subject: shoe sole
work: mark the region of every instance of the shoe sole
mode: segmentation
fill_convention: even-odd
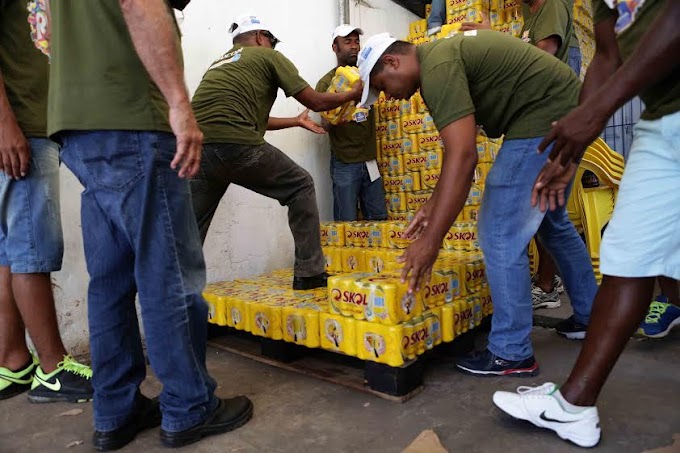
[[[584,340],[586,336],[586,332],[585,331],[575,332],[563,332],[557,331],[557,334],[571,340]]]
[[[161,432],[161,441],[164,446],[170,448],[180,448],[197,442],[204,438],[212,435],[223,434],[239,428],[246,424],[252,417],[253,413],[253,405],[251,404],[248,411],[244,413],[241,417],[235,420],[228,425],[217,427],[207,427],[203,429],[185,436],[174,436],[171,438],[165,438]]]
[[[125,435],[119,434],[125,438],[105,439],[98,438],[97,440],[93,440],[93,446],[96,451],[112,451],[120,449],[124,447],[130,443],[143,431],[157,427],[161,424],[161,416],[159,415],[144,423],[135,431]]]
[[[555,309],[561,307],[561,301],[557,300],[559,301],[553,302],[543,302],[536,304],[532,305],[534,310],[539,309]]]
[[[74,395],[63,395],[55,394],[47,396],[48,395],[36,395],[29,392],[28,397],[29,402],[36,404],[54,403],[58,402],[77,403],[84,403],[88,402],[92,400],[92,396]]]
[[[479,377],[502,377],[506,376],[515,377],[536,377],[541,372],[537,363],[533,368],[519,369],[513,369],[502,371],[484,371],[471,369],[457,364],[456,366],[461,373],[468,375]]]
[[[663,331],[657,334],[651,335],[647,335],[643,333],[636,333],[635,336],[641,338],[657,339],[666,337],[674,327],[680,325],[680,318],[677,318],[669,324],[669,326]]]
[[[600,437],[594,438],[589,438],[578,436],[568,433],[563,433],[549,426],[547,426],[539,422],[535,421],[531,417],[512,409],[513,407],[504,408],[502,404],[497,401],[494,394],[493,401],[495,406],[505,414],[515,419],[525,421],[530,423],[537,427],[550,430],[556,433],[561,439],[569,441],[583,448],[591,448],[596,446],[600,442]]]

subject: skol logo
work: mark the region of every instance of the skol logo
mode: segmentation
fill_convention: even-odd
[[[424,164],[427,162],[427,156],[414,156],[407,159],[407,165],[411,165]]]
[[[376,134],[379,136],[384,135],[387,131],[388,129],[387,124],[383,123],[377,123],[375,127]],[[381,114],[382,116],[382,112],[381,110]]]
[[[427,327],[424,327],[414,332],[409,336],[404,336],[402,340],[402,344],[405,348],[411,345],[417,344],[426,341],[430,336],[430,334]]]
[[[360,231],[355,231],[350,233],[352,236],[352,238],[359,239],[364,239],[369,237],[369,235],[368,231],[362,230],[358,230]]]
[[[393,238],[402,239],[404,233],[401,231],[394,230],[390,230],[389,232],[390,238]]]
[[[440,175],[438,174],[429,174],[429,173],[425,175],[425,181],[430,182],[434,182],[439,180],[440,179]]]
[[[462,232],[454,231],[456,232],[449,231],[447,234],[446,238],[450,240],[475,241],[476,239],[476,234],[473,230],[473,232],[468,231]]]
[[[367,298],[365,294],[348,291],[343,292],[342,300],[343,302],[361,306],[367,306]]]
[[[342,292],[338,289],[335,288],[331,290],[331,298],[336,301],[340,301],[342,296]]]
[[[449,286],[448,282],[443,282],[445,283],[441,283],[429,286],[428,284],[425,288],[425,298],[429,298],[430,296],[443,295],[447,294],[449,290]]]
[[[448,24],[452,24],[465,22],[467,18],[467,15],[465,11],[461,11],[463,12],[458,12],[451,16],[448,16],[447,21]]]
[[[477,269],[479,270],[470,271],[466,271],[466,281],[471,281],[475,280],[475,281],[484,277],[485,275],[484,269]]]
[[[429,198],[429,196],[423,195],[415,195],[408,198],[408,203],[411,204],[423,204],[427,202]]]
[[[448,9],[453,10],[454,10],[462,8],[467,6],[467,0],[449,0],[448,4],[450,8]]]
[[[386,160],[380,160],[378,164],[379,170],[384,171],[386,171],[390,166],[390,161]]]
[[[395,141],[391,142],[386,142],[381,145],[381,149],[384,154],[392,154],[401,152],[403,148],[403,143],[399,141]]]

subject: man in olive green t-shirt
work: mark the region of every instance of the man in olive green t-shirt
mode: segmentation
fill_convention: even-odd
[[[89,369],[68,356],[59,332],[50,272],[61,270],[64,249],[60,212],[59,185],[59,147],[47,138],[47,104],[49,69],[49,48],[46,38],[48,27],[48,13],[38,2],[30,6],[28,0],[0,0],[0,400],[28,391],[28,399],[33,402],[80,402],[92,399],[92,388]],[[26,330],[32,341],[38,357],[33,357],[26,344]]]
[[[357,221],[357,208],[360,204],[363,218],[367,220],[387,220],[387,212],[383,185],[379,173],[370,169],[377,170],[375,128],[375,114],[372,109],[363,121],[353,121],[337,125],[326,125],[330,135],[331,155],[330,169],[333,185],[334,221]],[[358,54],[360,50],[360,37],[363,33],[362,29],[346,25],[340,25],[334,30],[332,47],[337,59],[337,66],[328,72],[317,84],[316,91],[327,92],[338,66],[356,66]]]
[[[567,113],[577,104],[580,81],[568,66],[541,50],[510,36],[490,30],[473,30],[417,47],[384,34],[375,36],[366,43],[359,59],[359,67],[364,86],[363,105],[371,105],[380,90],[392,98],[407,99],[419,89],[443,140],[445,151],[441,177],[431,198],[417,214],[407,230],[407,235],[417,238],[405,252],[402,278],[410,278],[410,288],[417,288],[431,269],[445,235],[463,207],[468,196],[477,162],[476,141],[476,124],[482,125],[489,138],[504,135],[503,145],[486,181],[479,223],[479,239],[484,255],[488,280],[494,302],[494,313],[488,348],[459,360],[457,366],[464,373],[482,376],[535,376],[539,371],[530,340],[532,325],[531,285],[526,250],[532,237],[538,232],[539,238],[559,263],[574,309],[574,316],[557,326],[558,333],[568,337],[583,335],[587,325],[596,284],[589,256],[564,208],[547,214],[531,206],[531,186],[547,156],[536,153],[536,148],[554,120]]]
[[[680,217],[680,79],[680,3],[676,0],[593,0],[597,50],[585,78],[578,108],[558,120],[538,149],[543,152],[554,142],[551,159],[536,179],[533,198],[543,208],[555,209],[566,201],[565,189],[588,145],[601,133],[611,115],[626,102],[639,94],[646,107],[634,131],[633,142],[622,180],[613,216],[606,229],[600,250],[602,281],[596,297],[590,327],[576,363],[566,382],[560,386],[550,383],[518,393],[496,392],[493,399],[495,404],[510,415],[554,431],[561,437],[584,447],[594,447],[600,440],[601,431],[596,403],[608,376],[635,330],[645,317],[653,294],[655,279],[658,274],[680,280],[680,239],[677,222]],[[680,320],[680,309],[670,304],[656,304],[651,324],[655,324],[656,335],[662,337]],[[611,397],[623,399],[633,408],[645,402],[637,395],[619,394]]]
[[[226,399],[215,396],[216,383],[206,370],[206,347],[208,307],[202,295],[206,277],[199,233],[192,213],[189,180],[199,169],[202,135],[194,117],[184,79],[179,32],[170,4],[164,0],[70,0],[51,2],[52,53],[48,107],[48,133],[62,144],[62,160],[85,187],[81,197],[82,233],[89,277],[88,315],[94,394],[94,447],[101,451],[118,449],[131,442],[140,431],[161,425],[160,440],[167,447],[179,447],[241,427],[252,417],[253,405],[244,395]],[[146,355],[163,388],[158,398],[145,397],[139,388],[148,373],[136,306],[137,294],[144,328]]]
[[[580,76],[582,59],[578,41],[573,25],[573,0],[523,0],[522,8],[523,20],[523,27],[520,34],[522,40],[539,48],[554,56],[570,66],[576,74]],[[538,240],[536,242],[540,258],[538,271],[532,282],[532,301],[534,309],[545,308],[557,308],[561,306],[560,295],[564,290],[561,280],[556,274],[557,270],[553,260]],[[490,29],[491,27],[487,17],[483,16],[483,23],[462,23],[461,31],[476,29]],[[583,180],[597,180],[592,172],[588,171],[583,175]]]
[[[360,97],[360,86],[344,93],[318,93],[301,78],[292,62],[274,49],[278,40],[258,16],[244,15],[237,18],[230,28],[235,45],[209,67],[192,99],[192,106],[204,137],[203,159],[199,173],[191,182],[194,211],[201,235],[204,241],[215,212],[229,185],[233,183],[274,199],[289,209],[289,224],[295,243],[295,262],[293,288],[303,290],[326,286],[325,260],[321,248],[319,216],[313,180],[309,173],[282,152],[264,140],[265,131],[302,126],[317,132],[317,126],[306,119],[301,125],[300,118],[275,118],[269,116],[279,88],[313,111],[329,110]]]

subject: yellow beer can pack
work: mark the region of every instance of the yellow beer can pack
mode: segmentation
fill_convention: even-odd
[[[393,192],[386,194],[386,201],[388,210],[395,211],[407,211],[407,194],[404,192]]]
[[[432,131],[430,132],[426,132],[419,135],[419,140],[418,144],[420,152],[432,151],[433,150],[442,149],[443,145],[439,133],[436,131]]]
[[[408,211],[416,212],[428,201],[432,194],[432,191],[417,191],[419,192],[408,193],[406,197],[406,207]]]
[[[408,223],[412,221],[414,217],[415,213],[411,211],[392,211],[388,210],[388,217],[389,221],[407,222]]]
[[[322,248],[326,265],[326,271],[333,274],[343,272],[342,261],[343,260],[341,252],[342,248],[338,247],[326,246]]]
[[[379,248],[383,247],[384,240],[383,239],[383,234],[384,228],[382,222],[368,222],[368,234],[369,232],[368,241],[368,246],[372,248]]]
[[[423,295],[422,290],[411,293],[408,292],[408,283],[401,283],[401,277],[379,276],[361,278],[355,281],[355,287],[356,292],[367,296],[366,304],[365,319],[369,321],[389,325],[397,324],[419,316],[423,310]]]
[[[361,272],[366,268],[365,259],[365,250],[358,247],[351,248],[342,248],[340,254],[342,258],[342,271],[346,273]]]
[[[413,172],[419,172],[427,169],[428,159],[428,153],[419,153],[415,154],[404,154],[404,167],[406,171]]]
[[[284,321],[283,338],[285,341],[294,343],[312,348],[316,348],[320,347],[320,314],[328,311],[328,304],[325,298],[322,300],[299,303],[293,306],[285,306],[281,309]]]
[[[339,222],[335,222],[328,225],[328,237],[327,242],[329,246],[335,246],[340,247],[345,246],[345,225]]]
[[[403,154],[403,140],[399,137],[390,137],[381,141],[380,152],[383,159],[389,156],[394,156]]]
[[[319,312],[320,344],[321,348],[342,353],[351,356],[357,356],[356,320],[355,319],[336,314]]]
[[[392,176],[396,176],[404,173],[405,169],[404,160],[404,156],[400,154],[383,157],[383,160],[386,164],[386,170],[388,175]]]
[[[389,365],[389,366],[396,367],[402,366],[405,362],[402,350],[403,327],[399,325],[395,326],[389,326],[363,321],[355,321],[356,326],[357,352],[357,357],[363,360],[368,360]]]
[[[410,242],[405,236],[405,231],[408,225],[406,222],[392,222],[388,221],[383,223],[383,241],[384,247],[390,248],[403,249],[407,248]]]

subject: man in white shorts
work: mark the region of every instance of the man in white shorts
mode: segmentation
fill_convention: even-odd
[[[561,437],[584,447],[596,446],[600,438],[599,416],[595,404],[602,387],[628,341],[646,314],[653,294],[655,277],[659,275],[680,279],[680,114],[680,6],[678,0],[593,0],[597,51],[586,77],[580,98],[580,106],[553,125],[553,129],[538,149],[543,150],[554,141],[555,146],[534,187],[533,202],[552,209],[564,203],[564,190],[587,146],[602,130],[611,114],[628,100],[639,94],[646,105],[641,121],[635,127],[633,144],[620,189],[613,217],[605,233],[601,249],[601,268],[604,278],[595,300],[584,345],[569,378],[561,387],[549,382],[539,387],[518,389],[518,393],[496,392],[493,399],[497,406],[514,417],[554,431]]]

